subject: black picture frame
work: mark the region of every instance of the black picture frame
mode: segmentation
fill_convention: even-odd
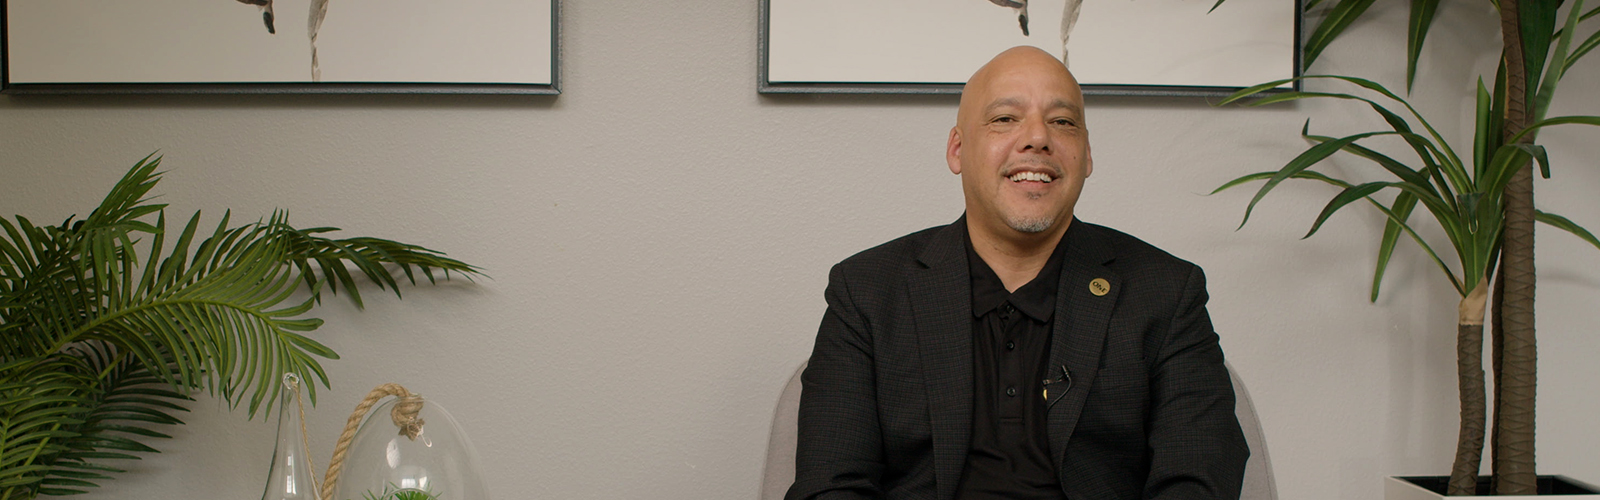
[[[903,82],[888,83],[868,82],[775,82],[770,79],[771,45],[771,0],[759,0],[757,91],[761,94],[866,94],[955,95],[961,93],[963,83]],[[1082,84],[1084,95],[1168,97],[1225,97],[1245,88],[1216,86],[1181,85],[1093,84]],[[1277,93],[1300,90],[1302,73],[1304,8],[1302,0],[1292,0],[1294,4],[1292,78],[1296,78],[1289,88],[1268,89],[1264,94]]]
[[[427,83],[405,82],[199,82],[189,83],[159,82],[77,83],[71,82],[49,83],[15,83],[11,81],[12,65],[11,21],[13,22],[9,0],[0,0],[0,94],[25,95],[100,94],[467,94],[490,95],[559,95],[561,91],[561,0],[550,0],[550,83]]]

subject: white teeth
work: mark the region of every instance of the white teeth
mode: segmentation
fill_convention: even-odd
[[[1053,182],[1053,178],[1047,174],[1035,172],[1019,172],[1008,178],[1014,182],[1029,181],[1037,181],[1047,183]]]

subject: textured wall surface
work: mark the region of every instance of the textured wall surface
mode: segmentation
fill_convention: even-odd
[[[405,289],[404,301],[370,292],[365,312],[335,300],[315,312],[328,322],[314,335],[344,357],[325,364],[334,382],[309,418],[320,467],[350,408],[376,383],[399,382],[449,408],[474,439],[496,499],[746,499],[757,494],[772,405],[788,376],[810,351],[829,265],[858,251],[910,231],[952,221],[962,209],[958,179],[948,173],[941,154],[957,101],[952,97],[759,96],[755,91],[757,1],[700,2],[568,1],[562,21],[564,94],[558,97],[318,96],[0,97],[0,211],[48,222],[86,213],[134,160],[159,149],[169,172],[158,189],[176,212],[251,219],[288,207],[295,223],[421,243],[486,268],[493,279]],[[1308,116],[1314,131],[1339,136],[1383,126],[1369,110],[1343,102],[1315,102],[1258,109],[1214,108],[1198,99],[1089,98],[1088,109],[1096,167],[1079,207],[1081,218],[1124,229],[1204,267],[1210,276],[1211,311],[1228,354],[1257,399],[1284,499],[1377,499],[1382,475],[1446,473],[1455,435],[1454,292],[1415,245],[1403,243],[1376,304],[1366,297],[1382,217],[1358,206],[1334,218],[1312,240],[1298,240],[1333,191],[1322,185],[1286,185],[1263,203],[1249,225],[1236,232],[1249,190],[1202,196],[1229,178],[1278,167],[1305,147],[1296,134]],[[1600,379],[1600,341],[1590,334],[1600,293],[1600,251],[1545,228],[1539,235],[1541,360],[1541,470],[1600,481],[1592,381]],[[203,395],[160,454],[125,466],[132,471],[88,498],[246,499],[259,496],[275,429]],[[1420,69],[1418,107],[1461,148],[1470,141],[1472,75],[1493,67],[1492,13],[1487,6],[1451,4],[1442,9]],[[1600,230],[1600,130],[1573,128],[1545,132],[1557,179],[1538,183],[1540,206]],[[1381,3],[1324,55],[1317,71],[1363,75],[1397,88],[1403,84],[1405,7]],[[1600,61],[1592,57],[1573,71],[1554,107],[1565,114],[1600,114]],[[1348,157],[1321,168],[1357,179],[1380,179],[1375,167]]]

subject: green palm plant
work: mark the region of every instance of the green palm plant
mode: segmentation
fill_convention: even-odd
[[[1536,271],[1533,247],[1535,222],[1541,220],[1533,205],[1532,163],[1524,157],[1511,173],[1504,194],[1505,220],[1491,305],[1494,313],[1490,322],[1493,354],[1490,364],[1494,371],[1493,423],[1491,436],[1493,488],[1495,494],[1530,495],[1537,491],[1534,436],[1537,369],[1535,318]],[[1501,64],[1495,86],[1505,85],[1503,106],[1497,106],[1489,124],[1500,132],[1501,141],[1534,145],[1539,130],[1525,131],[1544,118],[1562,76],[1573,64],[1600,44],[1600,31],[1578,36],[1578,25],[1600,15],[1600,7],[1583,8],[1583,1],[1571,2],[1566,22],[1560,23],[1559,14],[1565,0],[1489,0],[1499,16],[1498,38],[1502,40]],[[1374,4],[1375,0],[1339,0],[1327,3],[1324,15],[1306,42],[1303,63],[1307,67]],[[1437,0],[1411,0],[1407,33],[1407,91],[1412,89],[1422,49],[1441,2]],[[1309,0],[1304,8],[1309,12],[1323,1]]]
[[[227,214],[206,237],[197,211],[179,233],[168,230],[164,204],[150,204],[146,196],[159,180],[160,158],[150,156],[136,164],[87,218],[41,227],[20,216],[0,223],[0,374],[0,500],[80,493],[122,471],[108,464],[157,451],[145,442],[167,436],[156,429],[176,423],[191,390],[202,388],[236,406],[245,402],[250,416],[270,412],[285,372],[329,383],[318,359],[338,359],[336,352],[304,335],[322,325],[322,320],[303,316],[328,292],[343,290],[358,308],[363,304],[352,270],[399,296],[398,277],[415,284],[418,271],[431,283],[436,274],[481,275],[480,269],[420,246],[373,238],[330,239],[323,236],[336,228],[294,229],[280,210],[267,220],[231,227]],[[315,384],[307,384],[310,398],[315,402]]]
[[[1519,339],[1497,327],[1512,314],[1514,276],[1531,279],[1531,225],[1534,220],[1570,232],[1600,248],[1593,234],[1564,217],[1534,210],[1531,201],[1531,166],[1536,160],[1545,178],[1550,176],[1547,152],[1533,142],[1542,127],[1564,124],[1600,125],[1600,116],[1545,117],[1554,91],[1567,69],[1600,42],[1599,32],[1575,44],[1579,24],[1600,10],[1583,11],[1582,0],[1574,1],[1563,27],[1555,29],[1559,0],[1499,0],[1504,26],[1513,26],[1492,92],[1478,81],[1476,127],[1470,164],[1466,163],[1408,102],[1373,81],[1341,76],[1307,76],[1351,83],[1401,106],[1422,128],[1418,133],[1406,118],[1375,100],[1350,94],[1308,91],[1279,94],[1251,102],[1250,106],[1310,98],[1350,99],[1366,103],[1385,120],[1390,129],[1335,138],[1309,134],[1309,121],[1301,134],[1315,144],[1279,170],[1248,175],[1225,184],[1218,191],[1253,181],[1265,181],[1247,208],[1245,221],[1257,202],[1282,181],[1293,178],[1315,180],[1339,186],[1342,190],[1327,204],[1305,237],[1311,236],[1334,213],[1353,202],[1366,200],[1388,218],[1370,291],[1374,301],[1397,241],[1404,235],[1421,245],[1461,295],[1457,351],[1461,402],[1461,428],[1448,494],[1469,495],[1475,492],[1486,427],[1485,379],[1482,369],[1483,322],[1491,277],[1497,272],[1494,323],[1495,408],[1495,491],[1500,494],[1535,494],[1532,460],[1533,366],[1531,320],[1531,283],[1525,287],[1529,312],[1526,339]],[[1341,150],[1375,162],[1397,180],[1352,184],[1308,169]],[[1373,0],[1342,0],[1333,6],[1307,41],[1306,65],[1370,5]],[[1411,229],[1409,220],[1419,202],[1443,229],[1455,252],[1459,273]],[[1415,65],[1438,0],[1413,0],[1408,45],[1408,90],[1414,78]],[[1399,137],[1419,158],[1413,167],[1359,144],[1363,140],[1387,136]],[[1222,104],[1238,101],[1289,80],[1255,86],[1230,96]],[[1387,203],[1372,196],[1388,189],[1397,194]],[[1526,265],[1524,274],[1507,269]],[[1520,227],[1519,218],[1525,216],[1529,227]]]

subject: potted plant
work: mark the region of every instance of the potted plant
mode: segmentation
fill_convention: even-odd
[[[1600,31],[1580,36],[1581,23],[1600,14],[1600,8],[1583,9],[1583,0],[1573,0],[1564,21],[1558,25],[1560,0],[1498,0],[1503,51],[1492,91],[1479,78],[1476,129],[1469,164],[1403,99],[1371,80],[1339,76],[1309,76],[1305,78],[1354,84],[1379,100],[1350,94],[1314,91],[1282,93],[1250,102],[1250,106],[1310,98],[1348,99],[1363,102],[1384,118],[1390,129],[1338,138],[1310,135],[1308,123],[1301,133],[1315,144],[1281,169],[1241,177],[1222,186],[1217,191],[1254,181],[1265,181],[1250,203],[1250,208],[1282,181],[1293,178],[1319,180],[1342,188],[1315,221],[1307,238],[1331,215],[1354,201],[1367,201],[1387,217],[1370,295],[1374,301],[1394,247],[1403,235],[1419,243],[1462,296],[1458,321],[1458,363],[1461,398],[1461,430],[1447,494],[1470,495],[1479,493],[1479,471],[1485,435],[1487,402],[1482,364],[1484,308],[1490,306],[1494,377],[1491,493],[1499,495],[1535,495],[1552,480],[1534,476],[1534,357],[1532,232],[1535,220],[1562,229],[1600,247],[1594,235],[1566,218],[1532,208],[1532,165],[1536,162],[1547,179],[1551,170],[1545,149],[1535,143],[1540,128],[1565,124],[1600,125],[1600,116],[1546,117],[1551,99],[1566,70],[1600,43]],[[1341,0],[1332,6],[1307,41],[1304,61],[1308,68],[1322,51],[1374,2],[1370,0]],[[1397,180],[1354,184],[1315,172],[1308,167],[1342,150],[1373,161]],[[1407,88],[1413,85],[1416,65],[1439,0],[1412,0],[1408,37]],[[1459,267],[1455,270],[1410,228],[1412,211],[1420,202],[1449,238]],[[1360,140],[1383,136],[1402,137],[1418,158],[1410,165],[1360,145]],[[1288,80],[1252,87],[1228,97],[1223,104],[1237,101]],[[1391,190],[1398,194],[1389,202],[1372,195]]]
[[[432,283],[436,272],[481,276],[480,269],[420,246],[374,238],[331,239],[323,236],[336,228],[295,229],[281,210],[266,220],[230,227],[227,214],[207,236],[197,211],[180,230],[169,229],[163,204],[150,204],[146,196],[160,179],[160,158],[147,157],[132,168],[88,217],[40,227],[22,216],[0,222],[0,358],[0,500],[80,493],[120,471],[107,461],[138,458],[135,453],[157,451],[146,442],[166,436],[155,429],[182,422],[173,416],[191,389],[203,388],[235,405],[246,402],[249,416],[270,411],[284,373],[329,382],[317,358],[338,359],[337,353],[305,335],[323,322],[303,315],[320,302],[323,292],[338,293],[340,286],[357,307],[362,306],[355,273],[399,294],[397,277],[415,283],[417,271]],[[311,399],[315,402],[315,384],[306,384]]]

